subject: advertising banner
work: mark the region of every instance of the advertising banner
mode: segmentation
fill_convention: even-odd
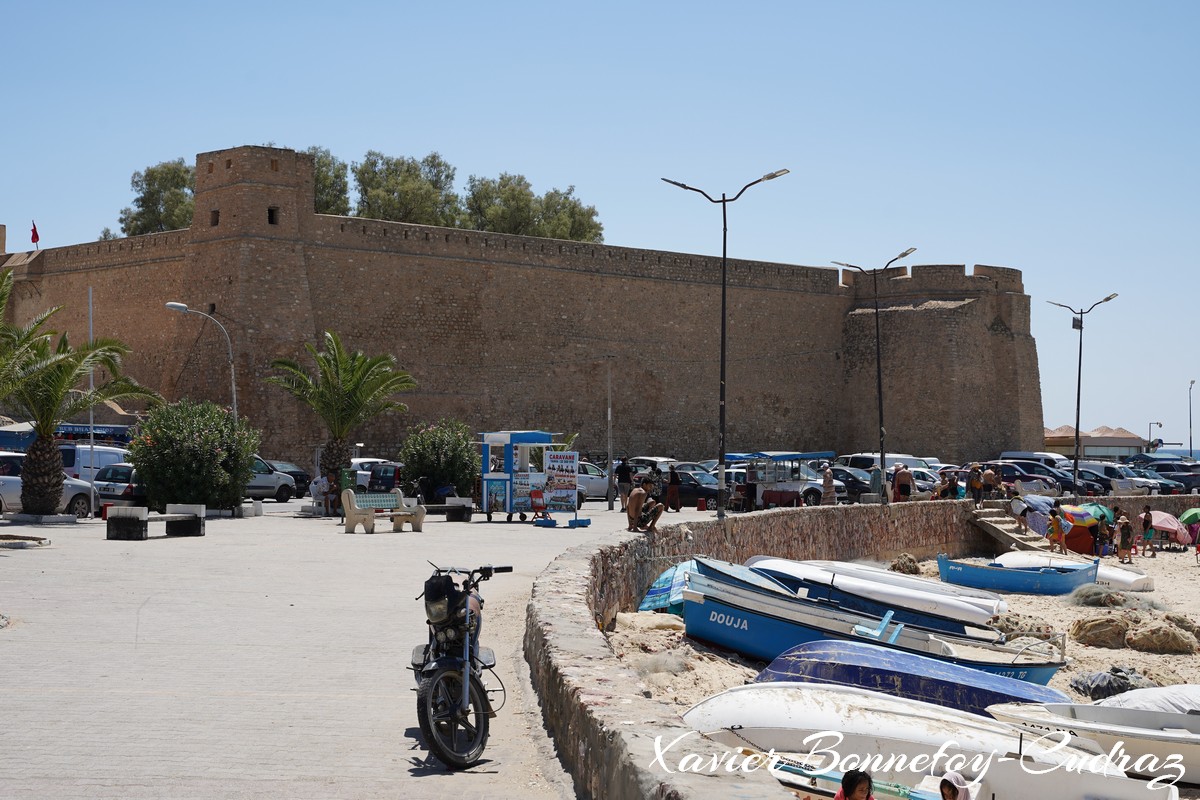
[[[484,503],[483,510],[487,513],[505,513],[508,509],[508,491],[509,481],[507,477],[501,478],[489,478],[484,479]]]
[[[549,451],[545,452],[546,497],[550,511],[575,511],[577,504],[578,468],[578,453],[571,451]]]

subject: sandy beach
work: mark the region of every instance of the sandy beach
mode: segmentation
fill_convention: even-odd
[[[751,679],[766,665],[689,639],[684,635],[682,619],[663,613],[622,614],[608,640],[619,658],[640,674],[644,685],[637,687],[681,712],[702,699]],[[1067,654],[1071,662],[1056,674],[1049,685],[1063,691],[1079,702],[1090,702],[1090,698],[1070,688],[1071,679],[1082,674],[1109,670],[1113,666],[1129,667],[1162,683],[1200,683],[1200,656],[1141,652],[1129,648],[1113,649],[1083,645],[1068,637]],[[1155,591],[1127,594],[1127,602],[1136,605],[1154,604],[1159,608],[1142,613],[1147,620],[1168,611],[1185,616],[1192,622],[1200,621],[1200,571],[1194,548],[1185,552],[1160,552],[1156,558],[1138,557],[1133,564],[1155,578]],[[1077,619],[1127,613],[1120,607],[1099,607],[1074,605],[1069,598],[1014,594],[1007,596],[1010,611],[1036,618],[1065,633]],[[923,575],[937,581],[937,562],[930,560],[919,563]],[[1180,789],[1183,797],[1200,798],[1200,790]],[[1101,563],[1116,565],[1116,559],[1109,557]],[[988,559],[964,559],[984,564]]]

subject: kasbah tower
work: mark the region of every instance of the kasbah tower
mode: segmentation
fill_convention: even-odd
[[[393,456],[410,426],[446,418],[464,421],[474,431],[539,429],[578,436],[577,449],[603,454],[607,444],[608,379],[611,371],[614,452],[703,459],[717,455],[720,258],[315,214],[312,159],[289,149],[247,146],[197,155],[194,220],[187,230],[9,254],[0,226],[0,268],[13,270],[16,284],[8,313],[20,324],[52,306],[63,305],[53,324],[77,342],[87,341],[89,286],[95,336],[118,338],[132,347],[126,372],[171,400],[187,397],[231,404],[228,348],[218,328],[200,316],[170,311],[163,304],[175,300],[220,319],[232,338],[240,415],[263,432],[262,454],[308,464],[327,434],[315,416],[276,387],[264,383],[274,358],[289,357],[311,366],[304,344],[320,346],[324,330],[335,331],[350,349],[393,354],[419,385],[403,397],[410,411],[378,419],[353,437],[369,455]],[[1001,449],[1041,449],[1043,427],[1036,344],[1030,334],[1030,302],[1017,269],[990,266],[929,265],[892,268],[879,276],[887,450],[956,460],[995,456]],[[727,450],[835,450],[840,453],[878,450],[874,304],[871,279],[852,271],[731,259],[728,265]]]

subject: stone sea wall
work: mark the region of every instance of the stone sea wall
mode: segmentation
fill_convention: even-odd
[[[525,651],[542,704],[544,717],[581,797],[590,798],[777,798],[787,795],[766,771],[730,774],[721,769],[721,777],[678,771],[680,757],[691,753],[704,759],[728,757],[728,751],[696,737],[673,708],[641,694],[639,676],[616,660],[604,635],[618,611],[634,610],[651,582],[665,567],[696,554],[737,562],[762,553],[794,559],[890,559],[904,551],[923,559],[944,552],[956,556],[991,553],[990,540],[969,523],[969,505],[966,501],[785,509],[728,517],[723,524],[714,521],[665,526],[655,535],[621,533],[572,549],[555,560],[537,580],[528,606]],[[677,739],[679,744],[662,754]]]

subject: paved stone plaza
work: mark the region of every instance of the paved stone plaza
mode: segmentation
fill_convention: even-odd
[[[108,542],[102,520],[36,528],[0,522],[2,533],[50,537],[50,546],[0,550],[0,610],[12,623],[0,632],[0,658],[6,682],[0,738],[0,797],[16,800],[123,798],[429,798],[453,796],[559,798],[575,795],[545,732],[520,648],[532,580],[560,551],[624,528],[623,514],[590,502],[591,528],[536,528],[527,523],[450,523],[432,516],[421,533],[343,534],[336,519],[300,517],[301,500],[285,504],[266,503],[262,518],[208,520],[206,537]],[[468,773],[449,773],[426,755],[416,724],[414,681],[406,667],[412,647],[425,639],[423,608],[415,599],[430,571],[426,559],[445,565],[513,564],[515,571],[487,582],[484,642],[496,650],[510,699],[494,721],[484,763]],[[670,520],[703,516],[689,511]]]

